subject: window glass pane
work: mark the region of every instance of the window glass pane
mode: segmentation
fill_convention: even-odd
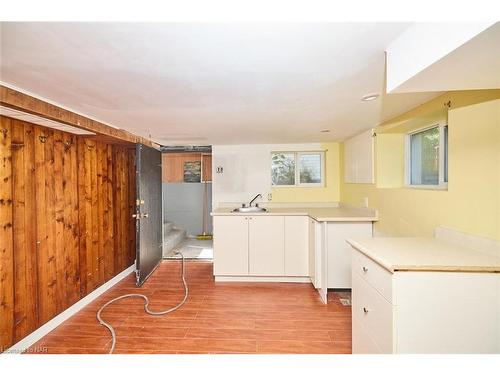
[[[300,168],[299,167],[300,177],[300,183],[321,183],[321,154],[300,154],[299,164]]]
[[[444,182],[448,182],[448,126],[445,126],[444,129],[444,175]]]
[[[295,185],[295,153],[272,153],[272,185]]]
[[[411,185],[439,185],[439,128],[436,127],[411,135],[410,142],[411,154],[410,152],[411,164]]]

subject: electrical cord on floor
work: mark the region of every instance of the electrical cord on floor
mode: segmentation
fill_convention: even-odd
[[[187,299],[188,295],[188,287],[185,278],[185,259],[183,253],[180,251],[176,251],[175,254],[181,256],[182,260],[182,275],[181,275],[185,293],[184,297],[180,303],[173,307],[169,309],[162,311],[153,311],[148,308],[150,302],[147,296],[140,294],[128,294],[120,296],[109,301],[100,308],[97,313],[97,318],[100,324],[106,327],[110,332],[112,336],[112,344],[108,354],[112,354],[114,351],[116,343],[116,334],[114,329],[111,324],[108,323],[101,318],[101,314],[104,309],[108,306],[117,301],[128,298],[142,298],[145,302],[144,307],[145,313],[155,316],[164,315],[172,312],[176,310],[182,306]]]

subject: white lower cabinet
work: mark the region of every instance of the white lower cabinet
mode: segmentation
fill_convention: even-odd
[[[248,248],[248,259],[249,265],[248,274],[255,276],[281,276],[285,275],[285,221],[283,216],[251,216],[247,218],[249,223]]]
[[[214,233],[217,233],[214,237],[214,275],[231,276],[248,275],[249,270],[248,265],[248,222],[247,217],[239,216],[216,216],[213,221]]]
[[[285,262],[285,276],[308,276],[309,272],[308,267],[309,269],[309,218],[305,216],[284,216],[284,222],[285,234],[284,238],[285,244],[284,248],[285,252],[284,256]]]
[[[439,272],[397,271],[392,273],[354,248],[352,254],[352,349],[354,354],[385,353],[429,354],[492,353],[500,353],[500,307],[498,300],[500,285],[500,273],[464,272]]]
[[[346,239],[353,238],[372,237],[372,222],[336,222],[326,224],[327,258],[327,271],[328,269],[327,284],[328,288],[343,289],[347,289],[351,288],[351,247],[346,241]]]
[[[307,216],[252,215],[246,216],[236,215],[232,216],[214,216],[214,276],[233,276],[308,277],[309,251],[309,224]]]

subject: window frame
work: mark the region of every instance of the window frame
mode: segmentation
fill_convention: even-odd
[[[449,144],[445,148],[445,128],[449,128],[447,122],[439,122],[431,125],[419,128],[405,134],[405,187],[415,189],[444,190],[448,190],[448,181],[445,181],[445,163],[449,164]],[[411,184],[411,136],[437,127],[439,131],[438,178],[439,183],[436,185]],[[446,151],[448,155],[444,155]],[[447,129],[448,133],[449,129]]]
[[[312,187],[325,187],[326,183],[325,150],[313,151],[302,151],[276,150],[270,152],[271,186],[273,188],[289,188]],[[277,185],[273,184],[272,179],[273,154],[294,154],[295,172],[295,184],[291,185]],[[300,183],[300,157],[303,155],[320,155],[321,171],[321,182],[317,183]]]

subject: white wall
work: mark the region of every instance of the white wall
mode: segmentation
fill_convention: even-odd
[[[212,197],[213,207],[216,208],[220,202],[248,202],[257,194],[262,194],[264,201],[267,201],[268,194],[271,192],[271,151],[317,151],[321,150],[321,144],[317,143],[307,143],[305,144],[276,144],[230,145],[216,145],[212,146],[212,167],[213,171],[212,192]],[[223,167],[223,173],[217,173],[217,167]]]

